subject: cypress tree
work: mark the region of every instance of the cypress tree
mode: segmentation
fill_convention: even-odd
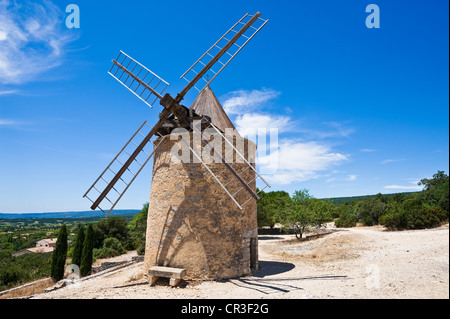
[[[82,256],[81,261],[80,272],[81,276],[85,276],[89,274],[90,273],[92,268],[93,252],[94,238],[94,234],[93,227],[91,223],[89,223],[86,233],[83,245]]]
[[[80,224],[79,223],[78,228],[73,254],[72,263],[80,267],[81,263],[83,246],[84,242],[85,235],[84,226]]]
[[[67,229],[65,224],[63,224],[60,229],[52,256],[51,263],[51,277],[55,282],[60,280],[64,278],[65,265],[67,254],[67,246],[68,248],[67,239]]]

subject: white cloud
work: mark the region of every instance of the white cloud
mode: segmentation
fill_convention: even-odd
[[[374,152],[377,150],[373,149],[365,148],[360,150],[362,152]]]
[[[326,132],[321,133],[325,136],[322,137],[332,137],[336,136],[343,137],[347,137],[354,132],[354,129],[349,127],[344,126],[342,123],[334,122],[336,121],[332,121],[323,123],[327,126],[333,128],[331,129],[333,130]]]
[[[2,90],[4,91],[0,91],[0,96],[5,95],[16,94],[20,91],[16,90]]]
[[[65,28],[64,20],[64,16],[60,9],[49,0],[45,0],[38,2],[25,1],[19,4],[15,1],[3,0],[0,4],[0,83],[9,84],[20,84],[34,79],[38,75],[61,64],[64,53],[64,49],[67,44],[75,39],[72,32]]]
[[[223,103],[223,107],[227,114],[237,114],[248,113],[253,111],[257,108],[264,107],[263,102],[264,103],[277,97],[281,93],[271,89],[264,89],[262,90],[251,90],[253,91],[241,90],[235,91],[228,93],[225,97],[225,102]]]
[[[387,159],[385,160],[384,160],[380,163],[382,164],[386,164],[394,162],[402,161],[406,159]]]
[[[319,177],[320,173],[327,170],[343,161],[347,160],[347,156],[340,153],[333,152],[328,146],[314,142],[301,142],[285,139],[279,145],[278,149],[265,156],[258,156],[257,161],[259,167],[262,173],[271,173],[270,181],[283,185],[295,182],[303,181]]]
[[[15,121],[4,119],[0,119],[0,126],[8,126],[17,124],[17,122]]]
[[[417,190],[419,191],[423,189],[423,186],[419,186],[418,183],[419,181],[415,178],[405,179],[410,181],[408,183],[413,185],[405,185],[407,186],[401,185],[389,185],[383,187],[386,189],[394,189],[413,190]]]
[[[356,175],[351,174],[344,176],[340,177],[336,176],[337,175],[327,178],[326,181],[327,183],[338,182],[349,182],[355,181],[358,177],[360,175]],[[334,170],[330,173],[333,174],[339,174],[339,171],[334,171]],[[347,159],[347,157],[344,158]]]
[[[255,135],[264,128],[268,132],[269,129],[274,128],[278,129],[279,133],[283,132],[288,131],[291,124],[291,120],[290,117],[279,115],[272,115],[256,113],[250,113],[246,114],[243,114],[236,117],[235,122],[236,128],[240,135],[248,137],[256,136]]]
[[[274,114],[268,113],[268,105],[281,93],[270,89],[261,90],[241,90],[232,92],[226,95],[222,104],[225,110],[231,117],[239,134],[253,140],[257,137],[257,163],[259,172],[267,176],[269,183],[285,185],[295,182],[304,181],[315,178],[327,173],[330,168],[347,160],[347,156],[338,152],[333,151],[327,144],[319,139],[331,136],[346,137],[354,131],[334,122],[323,123],[328,128],[326,134],[314,134],[316,140],[304,141],[298,135],[302,132],[298,121],[294,121],[291,117],[280,113]],[[289,138],[283,137],[283,133],[296,133],[296,138]]]
[[[383,187],[386,189],[395,189],[412,190],[421,190],[424,188],[421,186],[408,186],[392,185],[388,185]]]

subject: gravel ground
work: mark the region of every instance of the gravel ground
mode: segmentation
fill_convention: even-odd
[[[36,295],[32,298],[64,299],[69,298],[89,299],[98,298],[162,298],[166,299],[181,298],[208,298],[229,299],[268,298],[272,299],[281,298],[301,299],[306,298],[356,298],[360,299],[373,298],[449,298],[449,224],[433,229],[392,232],[385,231],[383,227],[360,227],[344,229],[331,229],[332,233],[318,238],[299,242],[291,235],[269,235],[259,236],[259,250],[260,270],[252,276],[220,281],[191,282],[182,282],[178,288],[168,287],[168,280],[161,279],[151,288],[143,274],[143,263],[137,263],[112,273],[86,280],[51,292]],[[123,259],[131,258],[132,253],[119,257]]]

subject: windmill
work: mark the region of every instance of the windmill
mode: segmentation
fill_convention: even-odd
[[[92,202],[91,210],[100,209],[107,217],[134,180],[155,153],[171,131],[175,128],[185,128],[200,135],[202,146],[212,152],[226,168],[222,172],[216,174],[202,158],[201,154],[188,144],[187,146],[220,186],[224,192],[240,210],[251,200],[259,200],[258,193],[249,185],[259,178],[264,185],[260,191],[270,186],[245,157],[234,145],[233,140],[226,137],[223,131],[214,124],[210,116],[204,115],[197,109],[184,107],[181,102],[189,91],[194,87],[200,94],[210,89],[209,85],[243,48],[261,29],[268,21],[261,18],[259,12],[253,15],[247,14],[238,21],[195,62],[181,77],[188,83],[174,98],[168,93],[163,94],[170,84],[124,52],[120,51],[116,59],[112,59],[112,65],[108,73],[151,108],[157,100],[164,109],[160,112],[158,122],[152,127],[145,121],[133,135],[86,192],[83,196]],[[223,138],[223,143],[232,148],[236,155],[244,165],[240,171],[233,168],[233,164],[224,157],[218,147],[214,147],[202,133],[203,129],[210,129]],[[254,177],[250,180],[244,180],[243,171],[253,171]],[[237,182],[240,186],[237,191],[231,191],[229,187],[232,181]],[[249,197],[239,201],[237,194],[245,191]],[[220,177],[227,175],[231,177],[226,181]],[[201,125],[195,125],[196,120]]]

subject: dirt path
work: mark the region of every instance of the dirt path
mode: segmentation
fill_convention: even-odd
[[[146,279],[142,275],[142,263],[134,264],[112,274],[86,280],[48,293],[37,295],[33,298],[224,298],[235,299],[258,298],[405,298],[449,298],[449,224],[435,229],[395,232],[384,231],[382,227],[362,227],[338,230],[328,235],[312,240],[299,242],[291,235],[267,235],[259,237],[259,250],[260,270],[252,276],[229,280],[197,283],[193,282],[184,283],[180,288],[169,288],[167,282],[160,280],[155,287],[149,287]]]

